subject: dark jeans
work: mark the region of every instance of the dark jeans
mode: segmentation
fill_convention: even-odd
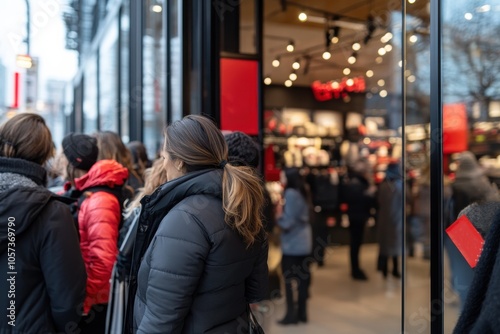
[[[297,315],[301,318],[305,318],[307,314],[306,303],[308,296],[308,290],[310,285],[311,277],[309,266],[311,261],[308,260],[311,256],[295,256],[283,255],[281,265],[282,267],[283,277],[285,281],[285,287],[287,307],[287,312],[285,317],[289,319],[296,319]],[[297,304],[293,299],[292,280],[296,280],[298,284],[298,299]],[[295,310],[297,305],[297,311]]]
[[[83,316],[79,324],[79,327],[81,330],[80,334],[105,334],[106,319],[108,304],[97,304],[92,306],[87,316]]]
[[[398,276],[400,275],[399,268],[399,260],[397,256],[391,256],[391,257],[383,255],[379,255],[377,269],[382,272],[383,276],[387,278],[388,272],[388,262],[390,257],[392,260],[392,271],[393,275]]]
[[[367,217],[363,217],[349,216],[349,221],[350,243],[350,252],[351,272],[354,274],[360,270],[359,261],[359,254],[361,245],[362,245]]]

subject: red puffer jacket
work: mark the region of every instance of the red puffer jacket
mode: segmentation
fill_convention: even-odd
[[[111,273],[118,251],[117,246],[118,232],[121,212],[120,203],[114,195],[102,191],[89,194],[88,198],[82,202],[78,216],[80,239],[80,245],[87,272],[86,296],[84,304],[84,314],[88,313],[92,305],[108,303]],[[123,185],[128,177],[128,170],[114,160],[100,160],[85,175],[75,180],[75,185],[78,190],[83,190],[97,186],[106,186],[111,187]]]

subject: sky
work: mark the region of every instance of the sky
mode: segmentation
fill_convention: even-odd
[[[62,14],[66,7],[67,0],[29,0],[31,8],[31,36],[30,41],[31,57],[39,57],[39,81],[38,96],[40,101],[45,98],[45,82],[51,79],[69,81],[75,76],[78,65],[78,60],[76,52],[65,49],[65,24],[62,18]],[[16,67],[16,54],[26,54],[26,45],[23,41],[26,35],[26,2],[22,0],[0,0],[0,60],[7,69],[7,104],[13,104],[13,79],[15,70],[24,73],[24,69]]]

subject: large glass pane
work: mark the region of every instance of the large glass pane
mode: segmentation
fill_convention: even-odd
[[[169,113],[170,121],[180,120],[183,116],[184,112],[182,108],[182,95],[183,85],[182,70],[183,66],[182,39],[182,23],[183,19],[182,14],[182,1],[178,0],[169,1],[169,44],[170,80],[169,88],[170,90],[170,101],[166,101],[169,106]]]
[[[99,79],[99,85],[100,93],[99,97],[100,109],[100,131],[108,130],[118,132],[118,108],[119,102],[117,94],[118,90],[119,66],[118,57],[118,19],[116,18],[111,24],[107,30],[99,50],[99,60],[100,64]]]
[[[271,197],[279,206],[284,187],[280,182],[280,170],[291,167],[298,168],[305,177],[311,191],[314,214],[311,219],[313,234],[313,252],[310,258],[312,281],[307,305],[310,317],[308,327],[298,327],[296,332],[327,333],[402,333],[402,272],[405,212],[404,192],[406,179],[400,165],[406,148],[403,144],[403,92],[402,88],[403,66],[403,15],[400,1],[265,1],[263,77],[264,81],[264,174]],[[274,287],[274,297],[281,291],[283,297],[273,300],[268,322],[270,333],[292,333],[296,330],[275,325],[288,312],[287,287]],[[275,241],[269,256],[270,268],[287,281],[286,269],[280,270],[279,263],[285,250]],[[427,293],[429,283],[428,274],[418,272],[415,295]],[[275,231],[278,237],[286,237],[286,232]],[[240,45],[251,45],[252,41],[247,39]]]
[[[161,148],[163,130],[166,124],[166,113],[163,103],[165,72],[165,53],[163,33],[163,1],[159,0],[149,0],[144,2],[145,8],[145,27],[143,39],[143,105],[144,143],[150,156],[155,157]]]
[[[406,3],[406,23],[404,35],[405,51],[404,74],[405,100],[405,145],[406,191],[406,202],[407,210],[406,214],[405,247],[406,253],[405,262],[406,266],[405,285],[405,330],[409,333],[430,333],[430,327],[431,304],[430,297],[430,161],[430,138],[429,134],[430,120],[430,70],[429,66],[430,56],[430,27],[429,0],[421,0],[416,2],[411,0]]]
[[[97,89],[98,85],[97,80],[98,80],[97,67],[97,58],[95,54],[88,59],[85,65],[84,78],[84,87],[83,91],[84,95],[83,100],[83,131],[86,133],[92,133],[97,131],[98,97],[98,93]]]
[[[448,213],[445,206],[445,225],[449,225],[460,215],[462,210],[474,202],[481,203],[498,195],[498,190],[491,185],[498,182],[499,160],[498,131],[500,91],[500,45],[498,41],[498,32],[500,28],[500,1],[461,0],[457,1],[444,0],[442,21],[443,31],[443,85],[442,89],[443,103],[443,139],[444,167],[447,178],[452,181],[448,186],[445,182],[445,190],[450,190],[452,206]],[[461,252],[463,248],[457,246],[447,232],[444,237],[444,244],[450,270],[445,271],[445,324],[448,329],[453,329],[460,313],[475,310],[475,306],[463,306],[468,293],[476,293],[477,305],[481,305],[485,297],[478,294],[480,289],[471,287],[472,278],[477,268],[472,269]],[[482,237],[486,238],[492,218],[485,218],[489,211],[479,205],[467,214],[475,228],[479,230]],[[471,242],[471,232],[466,235],[458,234]],[[493,333],[499,329],[492,328]]]

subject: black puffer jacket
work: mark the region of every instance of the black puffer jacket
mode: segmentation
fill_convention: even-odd
[[[86,272],[79,246],[78,238],[68,206],[58,200],[59,198],[41,186],[45,178],[45,170],[40,166],[20,159],[0,158],[0,269],[0,309],[5,312],[13,302],[16,311],[7,311],[10,316],[6,318],[4,313],[0,322],[0,333],[46,333],[67,332],[75,328],[80,318],[82,305],[85,295]],[[10,282],[6,282],[8,278],[12,278]]]
[[[240,236],[225,223],[221,200],[221,170],[207,170],[198,172],[193,172],[165,184],[152,195],[144,198],[139,231],[152,221],[158,218],[161,222],[143,258],[138,274],[138,287],[134,308],[135,331],[142,334],[165,333],[230,333],[245,332],[247,321],[246,311],[247,303],[262,300],[267,295],[268,273],[267,263],[268,247],[265,234],[248,249]]]

